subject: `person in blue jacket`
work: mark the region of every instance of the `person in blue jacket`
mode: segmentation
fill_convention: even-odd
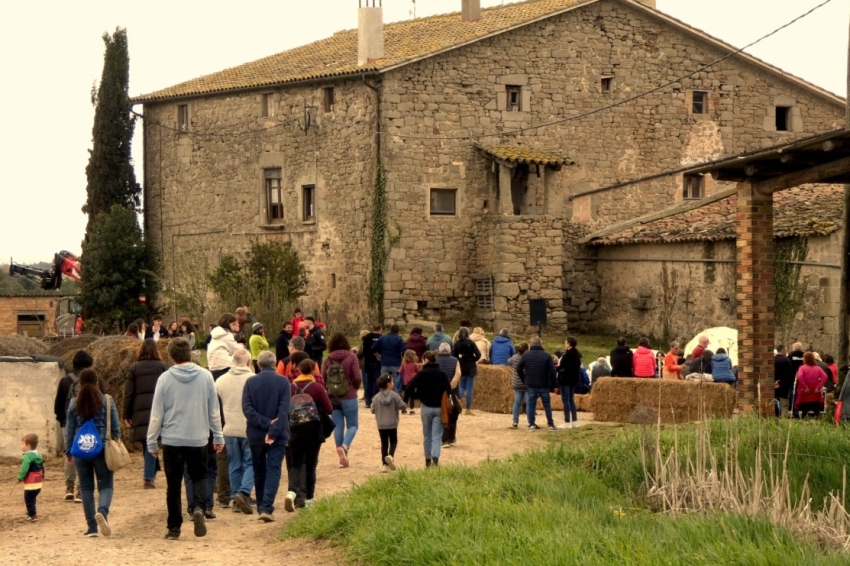
[[[382,336],[372,344],[372,350],[376,357],[380,362],[381,368],[380,375],[389,374],[395,378],[401,366],[403,353],[407,349],[405,340],[399,334],[399,325],[393,324],[390,329],[389,333]]]
[[[504,327],[496,338],[492,341],[490,351],[490,361],[492,365],[507,365],[509,360],[516,352],[513,341],[509,338],[509,330]]]
[[[711,365],[712,377],[715,382],[721,382],[735,384],[737,379],[733,371],[732,362],[724,348],[719,348],[712,358],[711,361]]]

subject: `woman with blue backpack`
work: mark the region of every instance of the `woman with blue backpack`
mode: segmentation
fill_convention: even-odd
[[[107,418],[111,419],[110,434],[121,443],[121,431],[117,408],[111,398],[100,391],[95,370],[87,369],[80,373],[80,387],[76,398],[72,398],[69,405],[65,433],[66,454],[69,462],[73,462],[79,479],[83,510],[87,524],[86,537],[98,537],[98,528],[104,536],[111,536],[111,528],[108,522],[108,515],[113,493],[113,472],[109,470],[105,459],[104,448],[107,437]],[[95,478],[97,482],[98,500],[96,508],[94,498]]]

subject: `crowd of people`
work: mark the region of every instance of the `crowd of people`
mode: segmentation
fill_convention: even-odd
[[[540,398],[549,431],[572,428],[578,423],[575,395],[590,392],[595,382],[608,377],[683,379],[736,383],[737,371],[723,347],[711,352],[709,338],[700,335],[697,347],[686,356],[677,341],[665,352],[654,353],[647,338],[641,338],[633,352],[622,337],[608,357],[600,357],[586,367],[575,337],[567,337],[562,351],[547,353],[539,337],[515,344],[508,329],[501,329],[492,341],[466,319],[452,337],[438,323],[429,337],[417,326],[404,338],[395,324],[385,334],[380,324],[362,332],[354,348],[344,334],[334,333],[326,340],[323,324],[297,310],[272,342],[266,337],[263,324],[255,321],[243,306],[235,314],[225,313],[210,330],[207,345],[207,368],[200,367],[191,323],[173,323],[165,328],[157,315],[150,326],[134,321],[126,333],[141,340],[136,361],[126,373],[121,424],[118,410],[92,368],[93,358],[83,349],[74,354],[71,372],[60,380],[53,409],[65,439],[65,500],[82,503],[87,536],[110,535],[109,514],[113,491],[113,472],[97,445],[121,436],[121,425],[127,426],[129,440],[143,445],[143,489],[157,489],[157,474],[164,470],[166,486],[166,539],[179,539],[186,512],[198,537],[207,534],[206,521],[216,518],[216,506],[249,515],[271,523],[284,468],[286,472],[284,507],[288,513],[313,504],[316,488],[316,471],[322,445],[332,437],[340,469],[351,466],[353,444],[359,428],[360,402],[375,417],[380,440],[380,473],[395,472],[400,414],[420,415],[425,467],[439,466],[441,451],[456,445],[459,416],[472,416],[476,374],[482,363],[509,367],[514,395],[511,427],[516,429],[524,405],[528,432],[539,430],[536,408]],[[823,409],[823,392],[835,386],[838,370],[831,356],[821,357],[794,344],[790,355],[784,346],[777,346],[775,395],[778,417],[784,399],[794,416],[818,415]],[[24,483],[28,520],[37,521],[36,502],[44,472],[35,434],[20,439],[23,458],[19,479]],[[563,423],[557,426],[550,402],[553,392],[563,398]],[[170,368],[162,361],[156,341],[169,337],[167,352],[174,365]],[[84,455],[75,449],[86,442],[91,452]]]

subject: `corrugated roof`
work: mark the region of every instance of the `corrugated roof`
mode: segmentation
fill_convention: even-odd
[[[194,79],[162,90],[136,97],[134,101],[140,102],[287,83],[305,80],[365,73],[383,70],[477,40],[583,4],[593,3],[599,0],[534,0],[481,10],[481,19],[473,22],[463,22],[459,13],[446,14],[388,24],[384,26],[384,58],[359,67],[357,63],[358,49],[358,31],[354,29],[337,32],[333,36],[252,62]]]
[[[499,160],[515,163],[521,163],[554,166],[567,165],[571,165],[573,162],[566,158],[551,152],[520,146],[501,145],[499,146],[476,146],[482,151],[492,157]]]
[[[723,198],[709,199],[703,206],[683,205],[669,210],[668,214],[654,215],[644,221],[628,222],[622,228],[614,227],[585,238],[585,243],[595,246],[685,242],[708,242],[736,239],[737,192],[733,189],[719,194]],[[805,185],[779,192],[774,195],[774,238],[828,235],[840,228],[843,203],[843,187],[839,185]]]

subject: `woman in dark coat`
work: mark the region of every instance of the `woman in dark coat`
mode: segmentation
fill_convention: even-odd
[[[423,333],[423,329],[419,327],[416,327],[411,330],[409,337],[406,342],[406,348],[415,352],[419,360],[423,359],[424,354],[427,350],[427,341]]]
[[[473,414],[471,410],[473,395],[474,380],[477,373],[477,363],[481,356],[480,350],[474,342],[469,338],[469,329],[465,327],[461,327],[458,333],[452,353],[453,357],[457,358],[460,364],[461,372],[461,378],[459,392],[459,398],[465,401],[465,414],[469,415]]]
[[[153,339],[146,339],[142,344],[137,357],[138,361],[129,368],[125,382],[124,399],[124,415],[125,423],[129,430],[129,439],[133,442],[140,442],[143,448],[144,462],[144,469],[143,476],[145,489],[153,489],[155,485],[155,479],[159,466],[158,459],[148,452],[146,441],[153,397],[157,381],[160,375],[167,370],[167,366],[161,359],[156,343]]]

